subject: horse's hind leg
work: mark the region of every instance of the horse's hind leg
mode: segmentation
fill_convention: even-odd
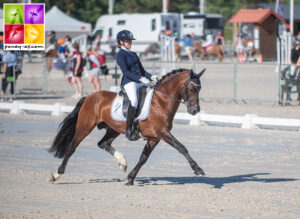
[[[121,134],[108,127],[106,133],[102,139],[98,142],[98,147],[106,151],[112,155],[116,158],[119,164],[120,169],[124,172],[126,172],[127,166],[126,160],[124,155],[116,150],[111,146],[112,141],[120,135]]]
[[[189,154],[187,149],[186,149],[184,145],[183,145],[170,133],[166,133],[163,139],[169,144],[179,151],[179,152],[185,156],[189,163],[191,167],[194,171],[195,175],[205,175],[204,171],[202,170]]]
[[[128,178],[128,183],[125,184],[127,185],[133,185],[134,180],[138,172],[143,165],[147,160],[151,153],[155,147],[159,142],[159,140],[149,140],[145,146],[139,160],[137,164],[131,172],[129,173]]]
[[[71,144],[67,151],[62,163],[59,167],[57,172],[51,174],[50,182],[53,182],[57,180],[61,177],[62,174],[64,174],[68,161],[72,155],[75,151],[77,147],[84,138],[92,131],[95,126],[86,122],[87,123],[77,123],[75,135],[71,143],[69,144]]]

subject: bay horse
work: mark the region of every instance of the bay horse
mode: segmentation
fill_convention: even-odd
[[[147,142],[137,164],[128,176],[128,181],[127,185],[133,185],[135,177],[140,169],[147,160],[149,156],[158,143],[163,140],[179,151],[188,161],[191,167],[196,175],[205,175],[204,171],[197,164],[190,155],[184,145],[179,142],[170,132],[172,128],[172,123],[176,112],[181,101],[186,105],[188,113],[195,115],[200,111],[199,98],[199,92],[201,88],[200,78],[206,69],[202,70],[199,74],[195,74],[192,70],[182,69],[176,69],[164,76],[159,80],[154,88],[155,90],[152,99],[149,116],[146,120],[138,122],[140,134]],[[117,94],[109,91],[98,91],[80,99],[73,111],[60,124],[58,132],[49,151],[54,153],[54,157],[63,158],[62,164],[59,166],[58,170],[51,174],[51,182],[57,181],[64,172],[69,159],[75,151],[80,142],[97,126],[98,129],[106,129],[105,135],[98,143],[98,147],[106,151],[115,157],[118,161],[120,169],[125,172],[127,165],[124,155],[114,149],[111,145],[114,139],[118,137],[121,133],[125,133],[126,123],[113,120],[110,113],[112,103]]]
[[[281,84],[281,91],[280,102],[278,102],[282,105],[289,105],[292,100],[291,97],[292,89],[295,85],[297,90],[298,96],[297,100],[299,105],[300,105],[300,67],[296,67],[295,72],[295,76],[293,77],[288,77],[288,74],[290,70],[290,66],[287,67],[283,69],[281,73],[281,80],[285,82]]]
[[[205,57],[206,59],[208,55],[217,55],[218,59],[220,62],[223,61],[224,56],[222,50],[222,48],[218,45],[213,45],[212,48],[205,53],[201,43],[196,43],[198,44],[194,44],[194,49],[193,53],[197,52],[201,53],[200,59],[203,60]]]

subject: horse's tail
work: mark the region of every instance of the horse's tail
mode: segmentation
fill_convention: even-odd
[[[70,147],[72,147],[72,142],[75,134],[77,121],[79,112],[82,105],[86,97],[82,97],[79,101],[73,111],[63,120],[59,126],[59,130],[55,138],[51,147],[48,151],[51,152],[49,153],[54,152],[54,156],[59,158],[63,158],[66,154]]]

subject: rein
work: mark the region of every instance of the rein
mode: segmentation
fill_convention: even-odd
[[[180,103],[185,104],[187,104],[185,103],[189,101],[183,101],[180,99],[178,99],[174,97],[167,94],[161,90],[156,87],[151,87],[155,90],[158,91],[168,97],[175,100]]]

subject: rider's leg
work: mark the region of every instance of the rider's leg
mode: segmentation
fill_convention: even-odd
[[[138,139],[139,137],[134,130],[134,126],[133,125],[136,113],[136,109],[138,104],[137,89],[138,91],[138,84],[134,82],[130,82],[124,86],[124,88],[128,97],[130,101],[130,103],[129,108],[127,113],[126,132],[126,136],[128,139],[133,141]]]

